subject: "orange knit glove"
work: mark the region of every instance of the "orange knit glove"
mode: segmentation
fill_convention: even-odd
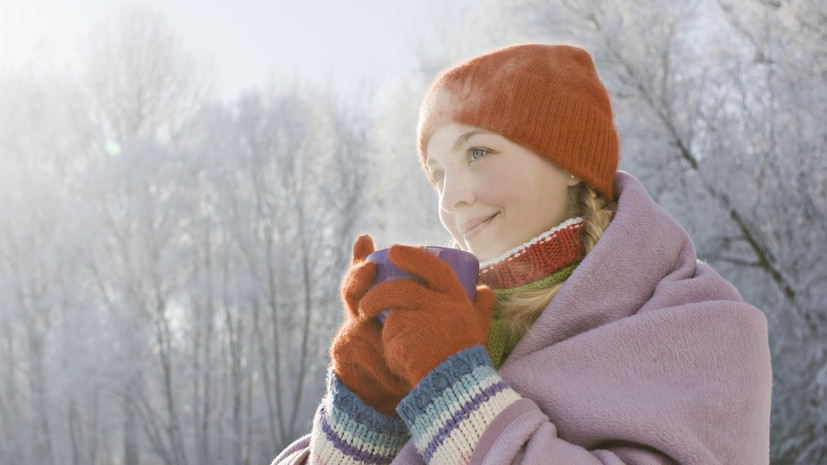
[[[382,325],[377,319],[359,313],[359,301],[375,280],[375,264],[364,259],[374,251],[374,244],[370,236],[366,234],[359,237],[354,244],[351,267],[342,282],[341,289],[345,313],[345,320],[331,344],[330,353],[333,363],[333,369],[341,382],[364,402],[385,414],[395,415],[395,407],[410,390],[407,382],[389,369],[382,354]]]
[[[476,345],[485,345],[495,298],[493,292],[488,287],[478,286],[473,304],[468,298],[461,284],[452,271],[449,265],[423,248],[400,245],[394,245],[389,252],[389,258],[399,268],[415,275],[422,280],[421,284],[411,280],[398,280],[381,283],[370,289],[360,302],[360,311],[367,315],[375,315],[386,309],[391,309],[387,316],[382,333],[382,341],[388,366],[396,373],[404,377],[413,387],[434,368],[449,357],[466,348]]]

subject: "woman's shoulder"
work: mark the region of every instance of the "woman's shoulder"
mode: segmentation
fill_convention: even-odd
[[[618,208],[615,217],[595,246],[577,267],[532,327],[536,349],[621,320],[660,310],[684,311],[695,305],[756,310],[745,304],[736,288],[709,266],[698,261],[695,249],[686,231],[647,194],[641,183],[628,174],[617,173]],[[514,351],[531,350],[525,346]]]

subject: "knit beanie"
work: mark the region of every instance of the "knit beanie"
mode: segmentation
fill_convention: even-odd
[[[452,121],[485,129],[501,135],[531,150],[584,181],[609,201],[613,200],[613,178],[619,162],[619,143],[613,122],[608,94],[598,77],[591,56],[584,50],[573,46],[528,44],[511,46],[476,57],[447,70],[434,81],[421,107],[418,130],[418,147],[423,164],[426,160],[428,141],[435,130]]]

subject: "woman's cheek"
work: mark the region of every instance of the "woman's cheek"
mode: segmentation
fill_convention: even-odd
[[[448,232],[464,250],[465,245],[463,242],[461,237],[457,231],[454,226],[455,222],[453,216],[449,213],[439,208],[439,217],[441,222],[443,226]]]

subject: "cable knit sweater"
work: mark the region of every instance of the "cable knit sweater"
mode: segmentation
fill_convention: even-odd
[[[283,451],[273,464],[325,463],[464,464],[540,463],[559,464],[704,464],[751,465],[768,463],[771,372],[766,322],[762,312],[744,302],[735,288],[698,259],[686,232],[647,195],[641,183],[621,171],[615,177],[619,205],[616,216],[594,249],[583,259],[525,337],[515,347],[498,371],[482,347],[469,348],[451,357],[426,376],[398,406],[399,418],[382,415],[365,405],[330,375],[328,392],[316,416],[312,432]]]

